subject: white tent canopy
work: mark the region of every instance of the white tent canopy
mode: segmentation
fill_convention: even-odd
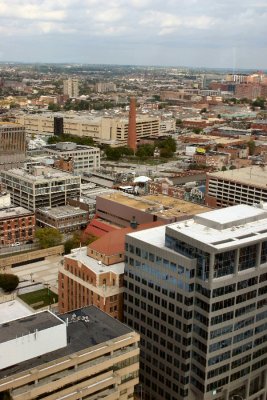
[[[151,179],[151,178],[144,176],[139,176],[140,177],[137,177],[134,179],[134,183],[145,183],[152,180]]]

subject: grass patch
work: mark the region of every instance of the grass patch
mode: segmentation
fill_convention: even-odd
[[[36,291],[19,295],[18,297],[26,303],[35,309],[38,309],[47,306],[51,304],[54,304],[54,298],[56,304],[58,301],[58,295],[49,289],[44,288]]]

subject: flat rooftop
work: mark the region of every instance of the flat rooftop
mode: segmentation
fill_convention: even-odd
[[[93,306],[85,307],[59,316],[62,321],[68,321],[67,331],[68,343],[66,347],[51,352],[10,367],[0,370],[0,379],[14,374],[19,373],[56,360],[63,357],[69,356],[72,354],[111,340],[115,339],[121,336],[135,333],[132,329]],[[53,319],[58,319],[55,315]]]
[[[250,167],[231,170],[216,172],[212,173],[208,173],[208,177],[214,177],[228,181],[231,181],[240,183],[251,186],[256,186],[262,188],[267,189],[267,168],[258,166],[250,166]]]
[[[41,175],[36,175],[36,176],[30,173],[23,169],[17,168],[11,169],[7,171],[3,171],[3,173],[7,174],[10,176],[18,177],[19,179],[31,181],[47,181],[52,179],[63,178],[72,178],[70,179],[78,178],[69,173],[52,169],[54,168],[45,167],[45,171],[45,175],[39,174]],[[44,167],[40,166],[34,166],[34,168],[42,170]]]
[[[11,128],[14,127],[19,128],[23,128],[25,127],[17,123],[5,121],[1,121],[0,124],[0,128],[5,127]]]
[[[136,209],[163,217],[164,218],[179,217],[187,215],[193,215],[204,212],[211,210],[208,207],[194,203],[159,194],[160,195],[149,195],[140,197],[136,197],[132,195],[127,195],[121,192],[117,191],[117,192],[105,194],[101,194],[100,197],[105,198]]]
[[[190,140],[192,143],[193,139],[199,140],[200,139],[201,139],[206,142],[210,142],[220,144],[227,144],[229,143],[234,144],[238,144],[245,139],[241,138],[243,139],[228,137],[222,137],[220,136],[206,135],[190,134]]]
[[[87,247],[81,247],[83,248],[74,249],[71,253],[66,256],[66,258],[78,261],[80,262],[91,270],[96,274],[98,275],[102,273],[113,272],[116,274],[123,274],[124,272],[124,262],[108,265],[103,264],[99,261],[87,255]]]
[[[57,145],[46,145],[44,148],[44,150],[52,150],[53,152],[60,153],[74,153],[78,151],[87,151],[98,150],[98,148],[97,147],[81,145],[76,145],[76,147],[72,149],[61,149],[57,147],[55,146]]]
[[[266,238],[267,228],[267,206],[265,209],[257,208],[247,205],[237,205],[230,207],[216,210],[197,216],[193,219],[181,222],[182,223],[169,225],[170,229],[181,235],[183,238],[187,237],[197,241],[197,242],[206,244],[215,249],[222,250],[232,246],[246,246],[254,241],[258,241],[263,238]]]
[[[29,214],[33,215],[34,213],[22,207],[8,207],[10,208],[0,209],[0,219],[14,218],[23,216],[24,215],[29,215]]]
[[[15,339],[20,336],[24,336],[34,332],[36,330],[40,331],[62,324],[63,322],[53,314],[47,310],[43,312],[37,313],[26,316],[22,318],[17,319],[4,322],[0,327],[0,343],[2,343]]]
[[[229,247],[234,246],[245,246],[259,240],[266,238],[267,228],[267,205],[262,209],[246,205],[236,205],[236,206],[215,210],[181,222],[169,224],[165,226],[151,229],[146,231],[139,231],[135,233],[131,233],[128,235],[161,248],[165,248],[165,234],[167,230],[169,234],[179,238],[185,242],[187,237],[191,244],[192,240],[200,244],[205,244],[214,249],[224,251]]]
[[[77,207],[67,205],[65,206],[54,207],[52,208],[46,207],[38,208],[37,212],[38,211],[39,211],[56,219],[60,219],[61,218],[75,216],[83,214],[87,214],[87,211],[81,209]]]
[[[0,324],[2,324],[6,322],[11,320],[16,319],[30,315],[33,313],[30,309],[21,302],[17,300],[13,300],[11,301],[5,302],[0,304]]]

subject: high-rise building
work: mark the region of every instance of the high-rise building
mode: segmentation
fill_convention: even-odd
[[[74,98],[79,96],[79,80],[75,78],[68,78],[68,79],[63,81],[63,93],[64,95],[68,95],[69,97]]]
[[[21,166],[25,160],[26,150],[26,144],[25,127],[21,125],[13,123],[7,122],[0,122],[0,170],[5,170]]]
[[[266,298],[267,286],[267,204],[261,208],[245,205],[238,205],[201,214],[185,221],[130,234],[126,236],[125,293],[124,306],[125,323],[140,333],[140,367],[143,398],[159,400],[229,400],[233,399],[262,400],[266,399],[267,387],[267,302]]]

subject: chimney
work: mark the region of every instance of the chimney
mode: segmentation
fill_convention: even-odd
[[[136,102],[135,97],[131,97],[130,102],[129,118],[128,135],[128,147],[134,150],[135,151],[137,146],[136,143],[137,143],[136,130]]]
[[[130,225],[132,229],[137,229],[138,225],[139,225],[137,221],[136,220],[135,216],[133,216],[131,222],[130,220]]]

